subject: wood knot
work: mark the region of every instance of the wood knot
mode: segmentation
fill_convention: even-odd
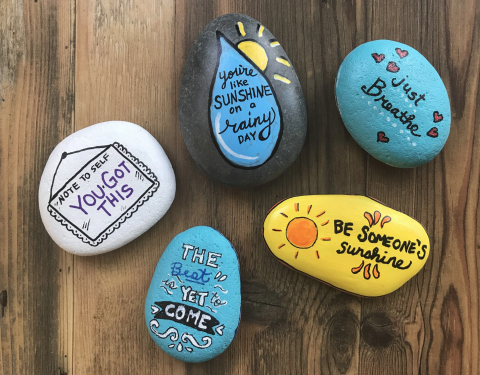
[[[346,373],[350,367],[357,339],[358,325],[357,317],[350,310],[343,310],[334,314],[328,323],[328,346],[331,352],[331,358],[333,358],[334,364],[340,373]]]
[[[367,316],[363,321],[361,325],[361,336],[364,341],[369,345],[373,347],[382,348],[388,347],[395,337],[396,333],[395,326],[391,319],[384,313],[380,312],[381,313],[374,313]]]
[[[1,316],[4,317],[4,311],[7,305],[7,292],[8,291],[4,290],[0,293],[0,302],[1,312]]]

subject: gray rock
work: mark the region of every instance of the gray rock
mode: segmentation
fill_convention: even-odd
[[[190,51],[183,70],[179,102],[181,130],[187,147],[194,160],[209,176],[226,184],[237,186],[256,186],[275,179],[289,167],[298,156],[304,143],[306,134],[306,108],[301,86],[290,61],[276,38],[259,22],[243,14],[228,14],[211,21],[197,38]]]

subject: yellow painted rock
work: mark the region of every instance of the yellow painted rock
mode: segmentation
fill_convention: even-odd
[[[290,267],[352,294],[374,297],[392,293],[419,272],[428,258],[430,247],[428,235],[420,223],[406,215],[390,208],[368,197],[344,195],[312,195],[288,198],[272,208],[265,220],[263,229],[265,242],[275,257]]]

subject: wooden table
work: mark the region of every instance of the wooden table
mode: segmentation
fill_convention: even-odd
[[[274,1],[98,0],[23,0],[0,0],[0,284],[0,371],[4,374],[284,374],[479,374],[479,311],[480,223],[479,208],[480,154],[480,0],[417,1],[325,0]],[[190,46],[203,27],[220,14],[239,11],[257,19],[274,33],[289,55],[302,84],[308,107],[308,139],[297,162],[277,180],[258,188],[240,189],[224,186],[208,178],[194,163],[184,144],[178,123],[178,94],[182,68]],[[91,124],[114,119],[134,122],[146,128],[162,144],[174,167],[178,184],[176,199],[166,216],[145,234],[117,251],[94,257],[74,257],[56,246],[45,230],[40,219],[37,196],[40,177],[51,150],[66,136]],[[276,261],[262,243],[261,226],[268,209],[279,200],[293,195],[334,193],[370,195],[422,222],[432,241],[431,255],[422,271],[399,290],[382,298],[365,299],[351,296],[293,271]],[[384,38],[403,42],[419,50],[438,70],[450,94],[453,126],[445,148],[431,163],[415,169],[397,169],[378,162],[360,148],[343,125],[335,105],[334,80],[341,61],[355,47],[364,42]],[[194,225],[209,225],[221,231],[235,245],[240,259],[242,282],[242,319],[237,336],[225,353],[204,364],[185,364],[164,354],[149,337],[143,315],[145,296],[158,259],[174,235]]]

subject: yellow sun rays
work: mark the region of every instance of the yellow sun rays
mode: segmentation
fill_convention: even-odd
[[[257,42],[253,40],[246,40],[244,41],[240,41],[237,46],[257,67],[263,71],[267,68],[268,62],[268,57],[264,48]],[[241,22],[237,22],[235,27],[239,36],[245,37],[247,34],[244,24]],[[274,80],[287,84],[291,84],[291,80],[284,76],[274,72],[273,76]],[[290,68],[292,67],[287,58],[283,56],[276,57],[276,62]],[[257,23],[257,34],[259,38],[262,38],[265,29],[263,25]],[[269,42],[270,47],[274,48],[280,46],[280,43],[275,39],[270,39]]]
[[[276,60],[278,62],[289,67],[291,66],[289,62],[285,58],[279,57],[277,57]]]
[[[257,29],[258,37],[261,38],[263,36],[264,26],[259,24],[257,25]]]
[[[241,36],[245,36],[246,35],[243,24],[242,22],[237,22],[237,30],[238,32]]]
[[[330,241],[332,237],[319,236],[319,228],[327,226],[331,221],[327,219],[317,220],[327,212],[324,210],[316,214],[312,211],[313,205],[309,205],[301,208],[299,203],[294,203],[293,208],[290,206],[279,212],[284,218],[289,220],[285,224],[285,226],[272,228],[272,231],[276,233],[276,239],[278,235],[278,250],[286,246],[294,251],[293,255],[296,260],[303,250],[314,249],[313,258],[320,259],[318,247],[321,241]],[[306,215],[302,216],[302,211]]]

